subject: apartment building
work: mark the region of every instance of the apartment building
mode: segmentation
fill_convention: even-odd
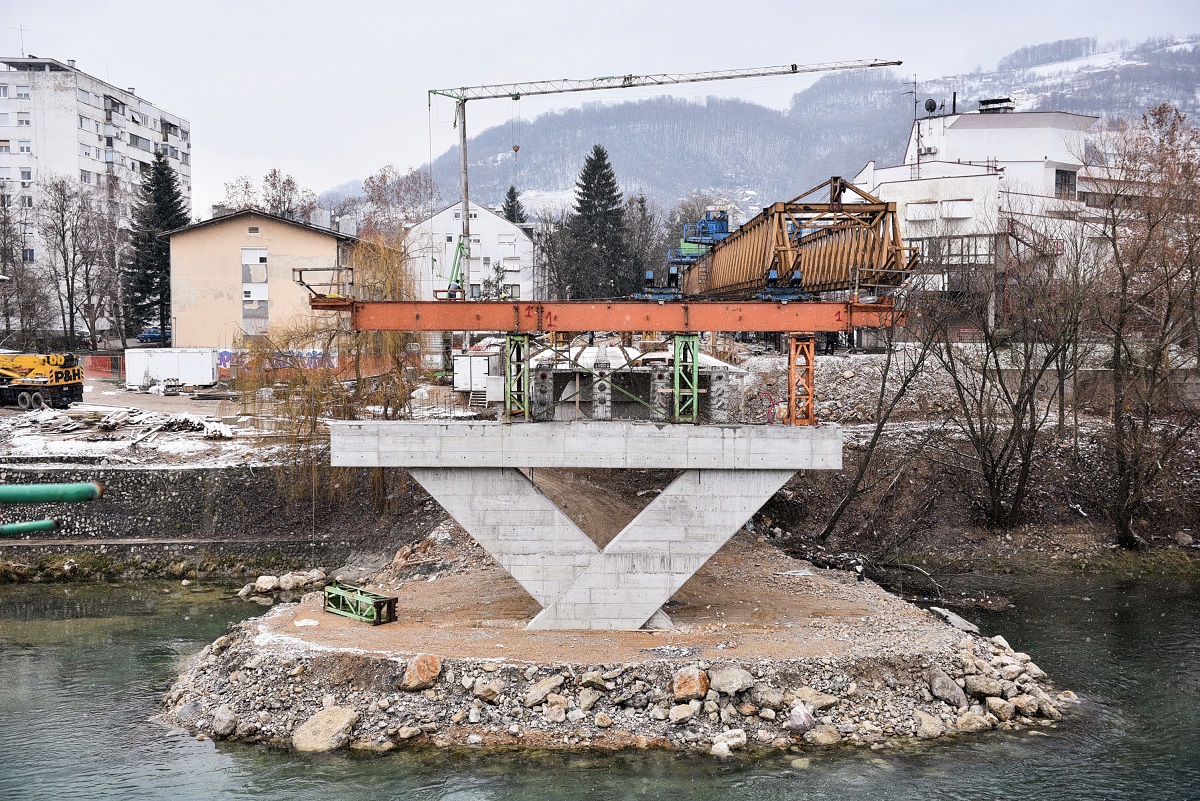
[[[35,197],[38,178],[51,174],[77,177],[81,183],[108,191],[118,205],[120,216],[127,223],[143,177],[148,175],[155,152],[162,151],[178,174],[182,194],[191,202],[191,126],[188,121],[137,96],[134,87],[120,88],[77,69],[73,60],[64,63],[54,59],[33,57],[0,58],[0,169],[0,180],[8,179],[14,195]]]
[[[496,212],[472,202],[470,208],[471,257],[469,265],[459,259],[462,286],[468,298],[475,299],[502,297],[513,300],[540,300],[537,281],[532,223],[520,224],[512,223]],[[414,226],[405,241],[405,249],[415,270],[419,300],[434,300],[435,292],[447,290],[454,266],[462,232],[462,201],[445,208]]]
[[[162,152],[176,172],[185,201],[191,205],[191,126],[188,121],[137,96],[134,87],[121,88],[78,69],[73,62],[31,56],[0,59],[0,202],[19,209],[16,216],[22,229],[22,260],[50,282],[50,255],[37,236],[39,188],[52,177],[66,177],[102,193],[120,228],[129,229],[143,179],[148,176],[156,153]],[[100,311],[99,330],[108,330],[106,298],[88,298]],[[60,330],[65,323],[58,317],[51,330]],[[80,319],[76,321],[77,330],[85,329]]]

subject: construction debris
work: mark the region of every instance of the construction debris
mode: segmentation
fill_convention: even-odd
[[[185,413],[179,413],[165,416],[155,412],[128,407],[117,407],[77,404],[66,410],[41,409],[17,416],[9,421],[10,428],[16,430],[33,428],[42,433],[65,434],[77,431],[83,432],[71,438],[92,441],[111,441],[125,438],[99,432],[113,432],[118,430],[128,435],[132,446],[154,439],[161,432],[197,432],[209,439],[232,439],[235,435],[234,428],[218,419]]]

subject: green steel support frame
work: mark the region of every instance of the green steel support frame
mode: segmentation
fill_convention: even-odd
[[[673,338],[674,406],[674,418],[676,422],[689,422],[694,423],[698,421],[699,379],[699,334],[675,334]]]
[[[505,388],[504,407],[506,420],[511,420],[514,415],[518,415],[526,421],[531,420],[530,388],[531,384],[530,361],[531,355],[531,336],[527,334],[509,334],[506,338],[504,354],[504,372]]]

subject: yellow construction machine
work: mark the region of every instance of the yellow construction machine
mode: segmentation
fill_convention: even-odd
[[[83,401],[83,369],[74,353],[54,353],[50,354],[0,354],[0,405],[15,405],[23,409],[35,409],[47,406],[55,408],[66,408],[72,403]]]

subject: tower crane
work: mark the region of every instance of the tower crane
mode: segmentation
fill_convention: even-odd
[[[795,64],[765,67],[689,73],[667,73],[611,76],[588,79],[562,79],[429,90],[429,103],[435,94],[453,99],[456,104],[455,122],[459,130],[462,209],[462,241],[465,247],[463,287],[470,287],[470,238],[466,110],[467,100],[503,98],[518,99],[524,96],[555,94],[614,89],[623,89],[762,77],[767,77],[894,66],[900,66],[902,61],[868,60],[840,61],[805,65]]]

